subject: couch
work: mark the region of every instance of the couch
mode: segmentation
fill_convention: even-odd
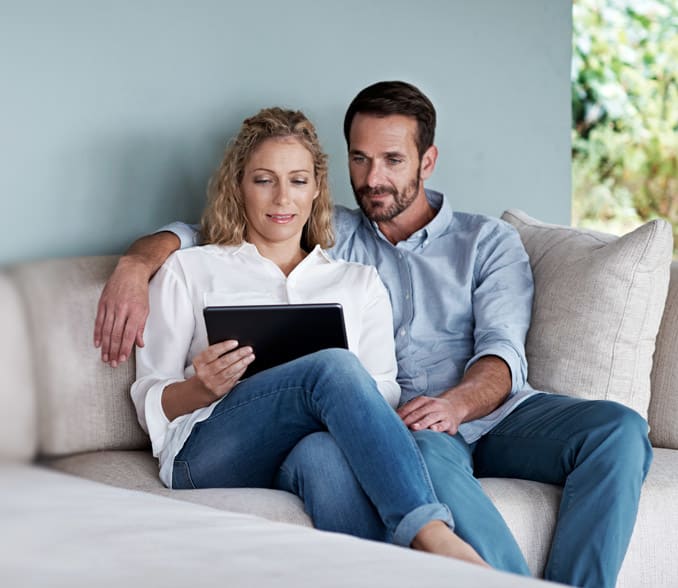
[[[282,491],[255,489],[168,490],[162,486],[147,438],[139,426],[128,392],[134,377],[134,358],[114,369],[102,363],[91,340],[98,295],[117,262],[117,255],[24,262],[3,268],[0,274],[0,359],[4,381],[0,385],[0,409],[5,418],[0,433],[0,573],[1,585],[131,585],[156,576],[154,583],[175,586],[200,576],[200,584],[243,585],[260,581],[266,585],[347,585],[434,586],[447,574],[459,586],[520,586],[538,582],[404,549],[314,530],[298,498]],[[657,220],[622,238],[541,223],[518,211],[507,211],[503,218],[517,228],[529,254],[535,278],[534,320],[527,343],[531,383],[540,389],[614,399],[627,404],[648,418],[655,457],[642,493],[638,519],[617,586],[678,586],[678,561],[673,554],[678,541],[678,263],[672,263],[670,229]],[[483,486],[510,526],[536,577],[542,573],[556,520],[561,488],[518,479],[480,479]],[[575,368],[562,358],[580,355]]]

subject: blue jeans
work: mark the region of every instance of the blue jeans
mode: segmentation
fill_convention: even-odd
[[[629,542],[636,516],[641,487],[652,459],[647,422],[635,412],[617,403],[605,401],[586,401],[558,395],[539,394],[528,399],[479,441],[469,446],[461,437],[426,430],[414,433],[427,465],[437,497],[450,507],[455,523],[455,532],[474,547],[485,560],[495,568],[529,575],[529,570],[514,538],[498,511],[483,491],[476,477],[507,477],[533,480],[563,486],[559,515],[544,575],[547,579],[584,587],[614,587]],[[354,477],[343,455],[329,436],[319,433],[302,440],[283,463],[276,479],[276,487],[296,493],[304,500],[306,510],[319,528],[339,531],[377,540],[388,540],[378,514]]]
[[[421,455],[411,434],[380,394],[374,381],[352,353],[337,348],[318,352],[255,375],[240,383],[220,401],[208,419],[196,424],[174,462],[172,488],[251,487],[271,488],[280,465],[300,440],[315,432],[326,431],[343,453],[352,473],[379,514],[389,541],[408,547],[423,526],[433,520],[441,520],[452,526],[449,509],[437,501]]]

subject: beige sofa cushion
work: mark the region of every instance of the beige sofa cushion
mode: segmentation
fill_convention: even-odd
[[[99,294],[117,259],[113,257],[84,257],[43,261],[17,265],[11,271],[26,303],[35,357],[38,410],[39,451],[42,455],[55,456],[101,449],[134,449],[148,447],[148,439],[139,426],[129,394],[135,371],[133,359],[114,370],[101,362],[99,350],[93,347],[93,328]]]
[[[294,525],[276,523],[252,516],[226,512],[145,493],[115,488],[31,466],[0,467],[0,580],[0,586],[28,588],[64,587],[75,588],[144,588],[148,587],[181,588],[194,585],[203,588],[347,588],[412,588],[439,588],[444,585],[459,588],[536,588],[557,585],[493,570],[452,559],[334,533],[327,533]]]
[[[671,267],[671,280],[663,317],[657,338],[652,375],[652,394],[649,411],[650,437],[654,446],[678,449],[678,262],[674,262]]]
[[[542,223],[517,210],[509,210],[501,217],[517,228],[528,254],[534,275],[535,291],[532,320],[526,343],[530,384],[537,389],[561,393],[588,399],[609,399],[625,404],[646,417],[650,398],[650,376],[656,337],[663,311],[667,292],[673,243],[671,227],[666,221],[655,220],[622,237]]]
[[[2,418],[0,429],[0,459],[21,461],[33,459],[37,445],[37,436],[35,406],[35,389],[31,365],[31,349],[23,307],[18,292],[6,272],[0,272],[0,362],[3,381],[0,385],[0,414]]]
[[[98,451],[50,460],[47,464],[52,468],[91,480],[126,489],[145,491],[175,499],[201,504],[222,510],[252,514],[274,521],[286,522],[309,527],[313,526],[310,517],[305,513],[302,502],[297,496],[287,492],[269,489],[251,488],[226,488],[187,490],[174,490],[166,488],[161,482],[158,476],[158,464],[149,451]]]

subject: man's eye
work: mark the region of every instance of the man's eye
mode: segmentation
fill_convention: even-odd
[[[396,165],[402,163],[402,159],[396,158],[388,158],[388,160],[387,160],[390,165]]]
[[[365,157],[356,155],[352,157],[352,162],[357,163],[362,163],[365,161]]]

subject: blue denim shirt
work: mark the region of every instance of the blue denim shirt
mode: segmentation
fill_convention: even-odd
[[[402,389],[401,404],[419,395],[436,396],[459,383],[467,369],[480,357],[494,355],[503,359],[510,368],[512,379],[511,394],[500,407],[485,417],[461,425],[460,434],[471,444],[497,424],[520,403],[535,392],[527,383],[527,366],[524,343],[531,316],[533,281],[528,257],[515,229],[503,221],[486,216],[454,212],[442,194],[428,189],[425,194],[438,213],[426,226],[404,241],[392,245],[372,222],[359,211],[337,206],[335,210],[336,246],[329,252],[335,257],[375,266],[389,292],[394,314],[394,333],[398,366],[398,381]],[[182,247],[196,244],[195,228],[178,223],[161,228],[174,232],[182,239]]]

